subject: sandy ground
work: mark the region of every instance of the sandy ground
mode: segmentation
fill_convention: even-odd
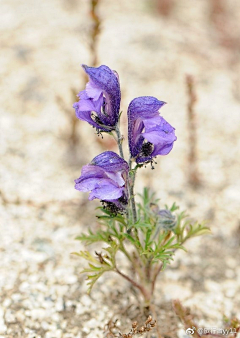
[[[99,203],[87,202],[87,195],[74,191],[73,180],[78,177],[82,166],[107,147],[114,150],[113,145],[107,137],[101,144],[90,126],[78,121],[77,142],[74,147],[70,137],[72,126],[72,89],[76,92],[84,88],[84,79],[80,63],[90,64],[88,38],[91,25],[88,0],[56,0],[42,1],[1,0],[0,107],[1,142],[0,185],[1,197],[0,282],[0,337],[57,338],[103,337],[104,326],[112,318],[119,318],[121,327],[125,330],[138,314],[138,301],[130,289],[127,293],[129,285],[112,274],[103,276],[90,296],[86,295],[85,277],[78,274],[84,263],[70,253],[84,248],[74,238],[88,227],[95,227],[94,209]],[[207,219],[214,235],[195,239],[187,244],[188,253],[179,252],[173,264],[159,278],[156,294],[159,322],[165,335],[172,337],[184,336],[181,326],[172,313],[171,300],[178,298],[191,309],[201,327],[221,327],[223,315],[240,317],[240,270],[239,263],[240,225],[239,221],[240,179],[239,133],[240,129],[240,70],[238,33],[240,18],[240,3],[235,0],[226,1],[226,13],[220,15],[221,30],[210,16],[210,0],[194,1],[186,0],[176,1],[169,16],[165,17],[156,11],[156,2],[143,0],[121,1],[102,0],[99,9],[102,25],[98,46],[99,64],[105,64],[119,72],[122,90],[122,109],[125,113],[130,101],[137,96],[152,95],[168,103],[162,110],[162,115],[175,127],[178,139],[170,155],[158,159],[156,170],[145,169],[139,174],[136,188],[139,193],[147,183],[155,188],[162,204],[176,202],[196,219]],[[186,107],[187,99],[185,80],[186,74],[194,75],[198,99],[195,109],[197,120],[198,169],[202,184],[197,191],[188,185],[189,164],[187,160],[190,145]],[[122,117],[122,130],[126,132],[126,117]]]

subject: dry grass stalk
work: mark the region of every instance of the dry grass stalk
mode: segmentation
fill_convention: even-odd
[[[92,28],[89,34],[89,41],[91,60],[88,66],[96,67],[98,62],[97,51],[97,42],[98,36],[100,32],[100,26],[101,22],[100,18],[97,13],[97,9],[99,4],[101,0],[90,0],[90,15],[92,23]],[[80,142],[80,138],[77,132],[77,126],[79,122],[75,115],[73,108],[68,106],[62,99],[59,95],[57,98],[57,102],[60,108],[64,111],[68,118],[70,127],[70,132],[67,138],[70,142],[71,150],[78,146]],[[77,91],[72,88],[71,91],[71,101],[75,103],[76,99]],[[88,77],[84,71],[84,82],[87,83]]]
[[[188,98],[187,113],[189,136],[188,145],[189,143],[188,166],[189,172],[188,180],[191,186],[195,188],[199,186],[200,184],[200,180],[198,171],[197,158],[197,127],[196,122],[195,105],[197,101],[197,97],[195,91],[195,86],[194,79],[191,75],[187,75],[186,78],[186,82]]]
[[[176,314],[180,319],[184,325],[184,326],[186,330],[189,328],[193,328],[195,329],[193,335],[192,333],[192,337],[199,338],[200,338],[200,336],[197,331],[197,326],[193,320],[193,318],[190,312],[187,308],[183,307],[180,301],[178,300],[174,300],[173,303],[173,308]]]
[[[235,53],[240,50],[240,39],[239,34],[236,34],[237,30],[234,31],[231,26],[232,18],[231,14],[228,11],[226,6],[227,2],[223,0],[210,0],[210,19],[216,30],[218,34],[220,43],[223,47],[227,48],[233,51],[233,61],[237,62],[238,58]]]
[[[173,0],[157,0],[157,9],[160,14],[165,17],[167,17],[171,14],[174,4]]]
[[[98,63],[97,48],[97,42],[100,31],[101,20],[97,13],[97,9],[100,2],[100,0],[91,0],[91,5],[90,14],[92,19],[93,25],[90,35],[90,41],[91,61],[91,65],[92,67],[96,67]]]
[[[117,320],[114,321],[110,320],[109,323],[105,326],[107,326],[107,330],[105,332],[105,337],[108,338],[118,337],[119,338],[132,338],[135,336],[140,336],[151,331],[156,325],[156,320],[153,320],[151,315],[150,317],[150,314],[144,324],[140,326],[137,321],[132,322],[132,326],[129,332],[127,333],[122,333],[117,325]]]

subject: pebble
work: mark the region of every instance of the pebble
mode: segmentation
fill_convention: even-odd
[[[80,299],[81,304],[86,307],[90,307],[92,305],[92,301],[90,297],[87,295],[83,295]]]
[[[12,311],[7,309],[5,313],[5,321],[8,323],[12,323],[16,322],[16,318],[13,313]]]
[[[99,325],[99,321],[95,320],[97,319],[92,318],[92,319],[86,322],[85,321],[85,326],[88,328],[95,328]]]
[[[87,311],[86,307],[81,304],[77,304],[76,310],[76,314],[79,315],[81,315]]]
[[[10,300],[12,299],[6,298],[3,302],[3,306],[4,308],[8,308],[10,305],[12,301]]]
[[[5,334],[7,330],[7,326],[3,323],[5,322],[0,322],[0,334]]]
[[[47,317],[48,315],[45,309],[39,308],[35,308],[37,309],[33,309],[30,311],[30,315],[29,316],[34,320],[41,320]]]

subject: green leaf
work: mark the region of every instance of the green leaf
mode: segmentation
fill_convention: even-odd
[[[166,209],[171,211],[172,212],[173,212],[179,209],[179,205],[178,207],[175,202],[174,202],[170,208],[166,205],[165,206]]]
[[[115,242],[111,242],[111,246],[103,249],[109,254],[107,256],[103,256],[103,262],[101,262],[96,258],[91,255],[88,251],[82,251],[78,253],[77,254],[85,259],[89,262],[88,264],[88,268],[84,268],[80,273],[87,273],[87,280],[90,282],[86,283],[89,285],[88,293],[90,293],[92,288],[96,282],[102,275],[104,273],[108,271],[114,270],[115,266],[115,256],[117,251],[119,247]]]
[[[211,234],[211,230],[207,227],[201,224],[198,224],[198,222],[193,223],[195,224],[190,224],[189,227],[189,229],[187,229],[187,234],[184,240],[185,240],[191,237],[199,236],[205,234]]]
[[[72,253],[75,254],[85,259],[86,260],[87,260],[96,264],[97,264],[100,262],[95,258],[87,251],[81,251],[78,253]]]
[[[122,235],[126,238],[132,243],[135,245],[135,240],[130,234],[126,233],[122,233]]]
[[[146,234],[145,243],[145,250],[149,247],[150,247],[153,242],[149,239],[151,239],[152,231],[150,230],[148,230]]]

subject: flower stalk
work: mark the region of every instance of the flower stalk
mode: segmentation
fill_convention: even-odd
[[[117,124],[115,129],[117,137],[116,141],[117,141],[119,152],[120,156],[124,159],[123,146],[122,148],[123,136],[121,134],[119,125]]]

